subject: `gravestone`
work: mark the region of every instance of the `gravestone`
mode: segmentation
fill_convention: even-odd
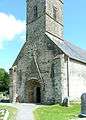
[[[63,99],[62,106],[68,107],[69,102],[68,97],[66,97]]]
[[[81,96],[81,112],[79,116],[80,117],[86,117],[86,93],[83,93]]]

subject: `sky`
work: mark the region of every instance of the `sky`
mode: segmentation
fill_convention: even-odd
[[[25,37],[26,29],[25,31],[26,25],[26,15],[26,0],[0,0],[0,68],[4,68],[7,71],[9,71],[9,69],[12,65],[18,54],[21,48],[25,41]],[[64,39],[71,41],[71,42],[80,47],[86,50],[86,0],[64,0]]]

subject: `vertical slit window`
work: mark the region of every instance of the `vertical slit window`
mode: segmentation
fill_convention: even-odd
[[[20,69],[19,74],[19,79],[21,83],[22,81],[22,71]]]
[[[56,12],[57,10],[55,9],[57,8],[53,6],[53,17],[56,21]]]
[[[34,9],[34,18],[37,18],[38,16],[37,10],[37,6],[35,4]]]

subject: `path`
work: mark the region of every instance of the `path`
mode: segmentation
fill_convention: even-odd
[[[16,107],[18,111],[16,115],[16,120],[34,120],[33,111],[35,108],[40,107],[38,105],[25,103],[0,103],[0,105],[6,105],[14,107]]]
[[[24,104],[20,104],[18,105],[17,103],[17,105],[18,111],[16,116],[16,120],[34,120],[33,111],[35,107],[36,109],[36,105],[34,104],[30,104],[22,103]]]

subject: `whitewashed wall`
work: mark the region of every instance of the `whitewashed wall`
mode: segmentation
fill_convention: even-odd
[[[69,86],[70,100],[77,100],[75,101],[80,100],[81,94],[85,92],[86,92],[86,64],[81,63],[77,61],[70,59],[69,66]]]

